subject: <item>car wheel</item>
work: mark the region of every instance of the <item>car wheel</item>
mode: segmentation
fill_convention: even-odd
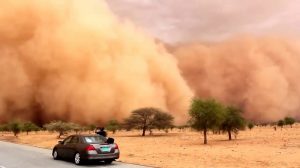
[[[60,158],[56,149],[54,149],[52,155],[54,160],[56,160],[60,159]]]
[[[81,157],[79,153],[76,153],[74,156],[74,162],[77,166],[78,165],[82,164],[82,161]]]
[[[115,160],[104,160],[105,164],[110,164]]]

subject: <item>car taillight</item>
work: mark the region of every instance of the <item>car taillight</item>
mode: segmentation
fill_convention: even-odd
[[[88,145],[90,146],[86,147],[86,151],[89,151],[96,150],[94,146],[92,145]]]
[[[115,149],[119,149],[119,148],[117,144],[115,144]]]

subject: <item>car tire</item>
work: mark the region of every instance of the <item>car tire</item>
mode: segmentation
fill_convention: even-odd
[[[83,162],[82,157],[81,159],[80,153],[76,152],[78,153],[75,153],[73,160],[76,165],[81,165]]]
[[[104,163],[107,164],[111,164],[114,160],[104,160]]]
[[[56,149],[54,149],[52,155],[54,160],[59,160],[60,158],[60,157]]]

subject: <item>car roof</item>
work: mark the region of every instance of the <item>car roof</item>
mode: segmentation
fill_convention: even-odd
[[[77,135],[76,134],[72,135],[69,136],[73,136],[84,137],[100,137],[98,136],[102,137],[103,137],[103,136],[96,134],[81,134]]]

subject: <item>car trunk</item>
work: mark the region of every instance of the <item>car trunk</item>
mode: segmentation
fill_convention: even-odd
[[[105,154],[114,153],[115,151],[114,145],[112,144],[108,144],[104,143],[106,144],[90,144],[93,145],[96,150],[98,154]]]

